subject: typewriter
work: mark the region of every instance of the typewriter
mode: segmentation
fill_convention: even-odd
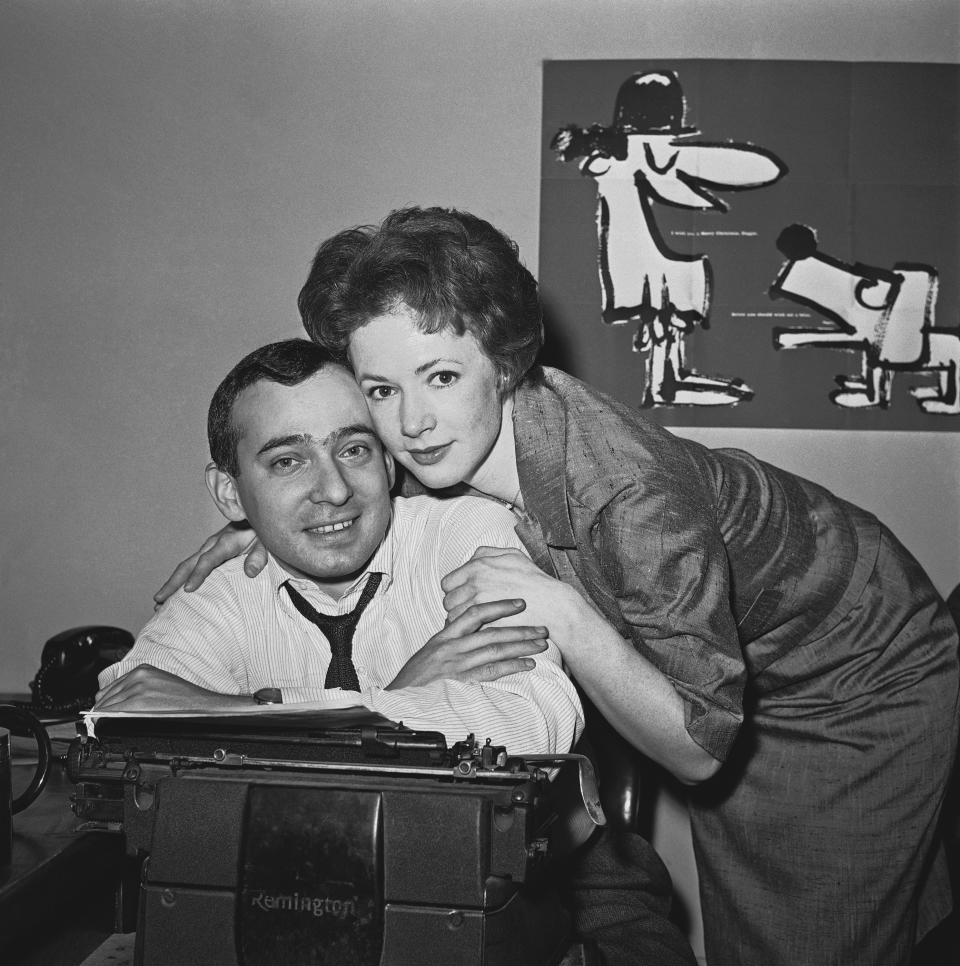
[[[76,787],[71,806],[86,827],[109,828],[124,834],[127,854],[140,863],[135,955],[136,966],[176,966],[180,964],[343,964],[349,966],[565,966],[589,962],[586,951],[572,940],[568,918],[554,888],[556,864],[577,841],[576,829],[604,823],[590,763],[577,755],[512,757],[504,747],[470,737],[449,747],[441,733],[413,731],[360,708],[349,712],[267,713],[211,718],[122,717],[97,719],[93,735],[81,733],[70,745],[67,770]]]

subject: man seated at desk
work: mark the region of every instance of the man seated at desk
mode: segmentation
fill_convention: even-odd
[[[247,521],[270,554],[268,566],[253,579],[244,575],[242,557],[222,565],[195,592],[178,591],[148,622],[128,656],[102,673],[95,711],[209,710],[227,712],[263,700],[343,707],[344,693],[355,692],[356,702],[414,729],[442,731],[449,741],[489,737],[512,753],[568,752],[582,729],[584,712],[545,628],[489,626],[492,620],[521,611],[516,601],[476,606],[446,627],[440,578],[469,559],[479,546],[522,549],[509,510],[479,497],[390,499],[395,464],[375,435],[363,396],[351,374],[313,343],[298,339],[270,344],[249,354],[229,373],[214,394],[207,420],[212,463],[207,468],[207,486],[217,507],[230,521]]]

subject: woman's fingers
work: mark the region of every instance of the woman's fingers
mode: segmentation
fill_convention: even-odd
[[[198,562],[203,555],[212,551],[221,539],[222,535],[230,529],[229,525],[206,539],[198,550],[181,561],[154,596],[155,603],[161,604],[189,580],[190,576],[196,569]],[[191,586],[191,590],[196,588]]]
[[[470,559],[459,567],[444,576],[441,580],[441,588],[446,592],[460,586],[470,580],[471,576],[479,572],[484,566],[502,569],[508,568],[513,564],[531,564],[530,559],[518,550],[513,548],[502,548],[482,546],[476,548]],[[495,562],[492,558],[501,558]]]
[[[536,629],[527,629],[529,636],[520,637],[516,635],[499,637],[495,631],[483,632],[485,637],[467,650],[459,652],[453,662],[460,670],[471,671],[479,667],[513,659],[528,657],[545,651],[548,646],[544,635],[540,636],[536,634]],[[516,627],[504,630],[517,631]]]
[[[196,590],[217,566],[251,548],[257,548],[258,554],[244,565],[249,576],[254,576],[266,565],[266,555],[249,526],[230,523],[204,541],[199,550],[182,561],[154,595],[154,601],[158,606],[164,602],[181,586],[188,592]]]
[[[457,615],[448,614],[444,637],[459,636],[476,632],[482,627],[504,617],[513,616],[523,611],[526,605],[522,599],[511,599],[492,601],[480,604],[472,604],[464,598],[462,606],[459,606]]]
[[[466,621],[468,626],[473,623],[470,615],[482,613],[491,615],[484,618],[483,623],[492,623],[498,620],[512,617],[526,609],[526,601],[522,598],[515,598],[510,600],[511,607],[500,606],[494,611],[485,609],[500,605],[507,605],[507,601],[476,602],[476,593],[470,585],[464,585],[444,594],[443,605],[447,612],[446,627],[461,626],[461,621]]]
[[[534,660],[527,658],[519,658],[519,659],[496,661],[477,668],[465,676],[463,680],[472,683],[490,682],[512,674],[530,671],[536,666]]]
[[[485,604],[474,604],[475,595],[471,587],[467,584],[463,584],[445,592],[443,599],[443,606],[447,613],[447,623],[459,618],[473,607],[481,607]],[[497,618],[490,618],[491,622]],[[500,616],[509,616],[507,613]]]
[[[239,533],[235,530],[224,528],[209,547],[200,553],[192,571],[184,584],[184,591],[189,592],[196,590],[217,567],[248,549],[256,542],[250,529]]]
[[[257,538],[253,543],[245,559],[244,566],[244,572],[249,577],[254,577],[258,574],[267,566],[268,558],[267,550]]]
[[[472,555],[472,559],[476,559],[481,557],[502,556],[513,556],[526,557],[522,552],[513,547],[504,548],[482,545],[476,547]]]
[[[168,598],[181,584],[187,593],[197,589],[214,569],[226,561],[255,546],[260,546],[253,532],[249,527],[230,523],[205,540],[198,552],[187,558],[180,564],[155,597],[155,601],[165,591]]]
[[[202,551],[198,551],[181,561],[159,589],[153,596],[156,605],[158,606],[165,602],[173,593],[183,585],[194,569]]]

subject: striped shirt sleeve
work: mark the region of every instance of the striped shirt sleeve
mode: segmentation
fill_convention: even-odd
[[[506,745],[511,754],[568,752],[583,729],[583,712],[576,690],[563,670],[559,649],[550,641],[546,652],[534,656],[535,666],[531,671],[512,674],[491,682],[470,684],[447,679],[419,687],[371,692],[367,699],[370,707],[395,720],[402,720],[408,727],[440,729],[450,741],[463,740],[470,732],[480,739],[491,738],[494,743]],[[515,532],[513,514],[498,503],[474,498],[448,501],[442,524],[438,529],[435,582],[470,558],[478,546],[524,549]]]
[[[191,683],[220,694],[251,693],[245,685],[248,665],[241,646],[246,636],[240,603],[221,573],[215,570],[200,588],[189,594],[180,589],[151,618],[138,636],[135,645],[122,660],[101,672],[99,682],[101,688],[140,665],[148,665],[175,675]]]

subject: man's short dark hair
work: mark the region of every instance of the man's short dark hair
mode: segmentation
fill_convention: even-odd
[[[248,354],[231,370],[217,388],[212,398],[208,412],[207,429],[211,458],[219,469],[235,477],[239,475],[237,449],[242,433],[233,421],[232,412],[236,400],[245,389],[262,380],[278,383],[287,386],[298,385],[333,361],[329,352],[317,344],[304,339],[291,339],[265,345]]]
[[[297,303],[308,335],[344,363],[350,335],[375,317],[406,307],[417,316],[421,330],[432,333],[449,328],[461,335],[469,330],[494,365],[505,389],[514,388],[532,365],[543,341],[542,315],[536,280],[520,261],[517,244],[488,222],[471,214],[453,209],[413,207],[394,211],[378,226],[368,225],[344,230],[321,244]]]

